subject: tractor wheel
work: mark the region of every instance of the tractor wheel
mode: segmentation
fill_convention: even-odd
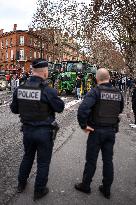
[[[6,90],[7,84],[6,78],[4,77],[0,77],[0,89],[1,91]]]

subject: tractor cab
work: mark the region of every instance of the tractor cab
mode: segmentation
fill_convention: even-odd
[[[88,66],[86,68],[85,72],[88,73],[95,75],[96,75],[96,73],[98,69],[99,68],[95,65],[88,64]]]
[[[83,72],[83,63],[79,61],[69,61],[67,62],[66,71],[69,72],[74,72],[78,73],[81,72],[79,73]]]
[[[83,71],[83,65],[81,61],[63,61],[62,64],[62,70],[64,71],[59,74],[55,84],[56,89],[60,92],[58,93],[60,93],[64,91],[67,93],[65,94],[71,94],[74,90],[75,88],[77,75],[82,75]]]
[[[62,72],[62,64],[60,63],[55,63],[54,66],[54,71],[57,71],[58,73]]]

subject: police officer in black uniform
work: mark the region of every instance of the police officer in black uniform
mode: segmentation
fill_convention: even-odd
[[[48,179],[49,167],[51,159],[53,146],[53,136],[55,116],[55,112],[59,113],[63,111],[64,107],[64,103],[57,95],[57,91],[53,88],[49,88],[47,82],[45,81],[48,77],[48,63],[43,59],[35,59],[32,64],[33,70],[33,75],[17,88],[13,95],[13,100],[10,106],[12,113],[19,114],[22,124],[23,139],[24,149],[24,154],[23,159],[20,166],[18,178],[18,192],[21,193],[25,189],[34,160],[37,151],[37,172],[35,181],[34,192],[34,200],[38,199],[42,197],[47,194],[49,190],[46,186]]]
[[[123,98],[119,90],[111,85],[109,82],[110,78],[109,72],[106,69],[102,68],[97,71],[96,78],[98,84],[96,88],[92,88],[90,92],[86,96],[84,100],[81,104],[78,110],[78,121],[81,128],[87,133],[89,133],[87,144],[86,161],[83,176],[82,183],[76,184],[75,187],[77,190],[86,193],[91,193],[90,185],[96,169],[96,163],[100,149],[102,153],[103,167],[103,176],[102,185],[99,186],[99,189],[103,196],[109,199],[110,197],[110,192],[114,174],[113,169],[113,161],[112,163],[113,155],[113,148],[115,141],[115,135],[118,130],[119,115],[123,110],[124,105]]]

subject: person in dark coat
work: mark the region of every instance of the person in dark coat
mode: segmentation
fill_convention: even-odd
[[[30,78],[25,81],[17,88],[13,94],[13,98],[12,102],[10,106],[12,113],[19,114],[22,124],[23,139],[24,149],[24,155],[20,167],[18,177],[18,191],[19,193],[23,192],[27,184],[27,180],[29,177],[36,153],[37,153],[37,171],[34,188],[34,201],[42,197],[48,193],[47,183],[48,181],[49,167],[52,155],[53,146],[54,142],[54,135],[53,135],[55,127],[55,113],[61,113],[64,109],[64,103],[57,95],[57,91],[53,88],[48,87],[46,80],[48,77],[48,63],[43,59],[35,59],[32,64],[33,70],[32,68],[33,74]]]
[[[76,82],[76,96],[78,100],[81,98],[81,90],[82,80],[80,75],[77,75]]]
[[[79,191],[86,193],[91,193],[90,185],[93,177],[95,173],[97,160],[100,149],[102,153],[103,167],[103,176],[102,185],[99,186],[99,189],[105,198],[110,198],[111,186],[113,182],[114,177],[113,160],[113,149],[115,141],[115,135],[118,131],[119,115],[123,110],[124,106],[123,96],[119,90],[111,85],[109,72],[106,69],[102,68],[97,71],[96,75],[97,85],[96,87],[91,89],[85,97],[83,101],[79,107],[77,116],[79,124],[81,128],[84,132],[89,134],[88,137],[86,155],[86,161],[82,181],[81,183],[75,184],[75,188]]]

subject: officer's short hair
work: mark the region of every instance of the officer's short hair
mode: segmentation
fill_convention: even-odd
[[[37,59],[36,59],[32,62],[32,66],[35,70],[39,68],[48,68],[48,63],[45,59],[39,58]]]
[[[96,78],[101,81],[109,80],[110,79],[110,75],[108,70],[104,68],[99,68],[101,69],[98,69],[96,74]]]

